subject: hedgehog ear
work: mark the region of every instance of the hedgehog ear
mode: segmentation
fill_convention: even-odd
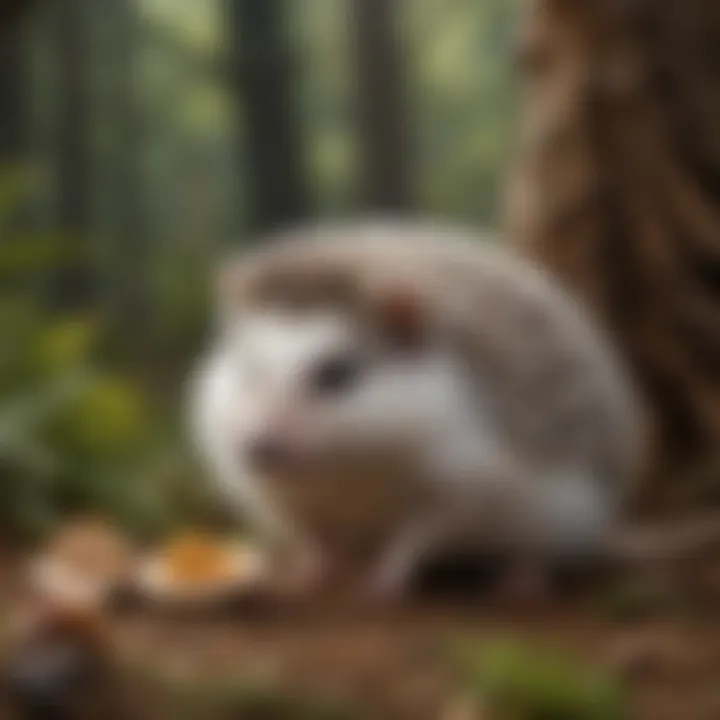
[[[375,317],[381,332],[392,344],[401,349],[415,349],[422,345],[425,339],[428,328],[427,315],[424,301],[420,293],[410,287],[398,286],[386,290],[380,295],[375,308]]]

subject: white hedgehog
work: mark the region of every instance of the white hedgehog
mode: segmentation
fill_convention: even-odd
[[[601,552],[628,500],[642,453],[644,426],[632,384],[612,348],[579,305],[539,269],[498,244],[468,232],[407,221],[368,221],[297,228],[266,240],[224,267],[220,279],[219,330],[208,355],[200,362],[192,386],[192,418],[199,447],[228,498],[269,542],[287,543],[306,571],[352,562],[369,597],[401,597],[420,560],[454,549],[506,552],[542,568],[557,559]]]

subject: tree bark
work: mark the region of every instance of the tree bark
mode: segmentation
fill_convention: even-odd
[[[522,148],[509,192],[509,229],[522,245],[583,297],[609,328],[626,355],[645,394],[653,428],[653,444],[644,507],[697,501],[704,491],[718,493],[717,473],[697,473],[697,468],[716,468],[720,454],[720,129],[720,4],[715,0],[535,0],[527,4],[521,51],[525,99]],[[697,478],[715,476],[708,486]]]
[[[414,207],[415,201],[410,160],[411,156],[410,125],[408,121],[401,44],[398,37],[396,0],[353,0],[351,20],[354,39],[356,78],[356,100],[359,134],[360,185],[364,205],[371,210],[409,211]]]
[[[248,225],[252,232],[263,232],[308,216],[309,210],[309,194],[303,155],[299,111],[294,98],[291,55],[286,30],[287,9],[284,0],[229,0],[232,56],[232,74],[234,78],[238,125],[243,127],[243,156],[247,156],[246,173],[249,179]]]

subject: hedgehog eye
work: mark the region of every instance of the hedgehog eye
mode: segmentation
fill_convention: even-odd
[[[310,377],[310,384],[315,393],[326,395],[336,394],[349,390],[356,382],[360,373],[360,364],[358,359],[350,355],[339,355],[322,360],[313,370]]]

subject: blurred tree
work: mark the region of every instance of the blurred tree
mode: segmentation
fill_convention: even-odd
[[[0,165],[13,164],[23,156],[25,141],[24,129],[26,122],[26,100],[24,72],[25,68],[25,55],[21,29],[16,22],[0,23],[0,109]]]
[[[513,62],[514,45],[520,14],[519,0],[484,0],[480,3],[463,1],[451,4],[438,2],[406,3],[407,11],[402,15],[407,23],[412,66],[413,102],[413,127],[416,134],[417,172],[420,199],[419,204],[425,212],[475,224],[496,226],[503,189],[503,176],[515,146],[518,85]]]
[[[14,24],[22,15],[27,13],[34,3],[34,0],[0,0],[0,26],[4,27],[8,27]]]
[[[287,9],[284,0],[229,0],[233,77],[235,86],[238,126],[243,128],[243,148],[248,160],[247,174],[249,178],[248,224],[251,231],[262,231],[305,217],[310,209],[299,122],[300,116],[293,94],[292,62],[286,32]]]
[[[59,146],[58,207],[60,226],[68,246],[65,261],[58,267],[53,284],[53,301],[59,309],[85,308],[92,300],[94,295],[94,281],[88,244],[91,214],[91,149],[90,134],[92,111],[90,96],[89,69],[92,63],[89,47],[92,0],[62,0],[57,7],[60,77]]]
[[[715,0],[636,0],[629,2],[538,0],[528,4],[521,52],[526,77],[523,150],[510,192],[510,220],[521,241],[588,300],[610,327],[628,355],[645,390],[656,423],[654,460],[648,492],[650,505],[666,500],[676,506],[686,490],[697,501],[696,492],[719,489],[692,482],[676,482],[678,473],[691,472],[694,478],[708,478],[696,468],[717,463],[720,444],[720,125],[720,4]]]
[[[415,191],[412,180],[413,174],[410,166],[412,149],[410,125],[407,114],[401,47],[397,36],[398,26],[396,15],[397,7],[395,0],[353,0],[351,18],[355,44],[357,100],[357,112],[360,138],[359,159],[361,166],[361,190],[364,204],[375,210],[409,210],[415,203]]]
[[[138,17],[134,0],[116,0],[107,7],[113,18],[113,41],[115,91],[112,98],[116,138],[113,162],[115,173],[115,225],[118,244],[115,255],[121,272],[115,273],[115,300],[125,320],[137,328],[147,319],[148,305],[148,251],[147,224],[144,213],[143,175],[141,165],[142,144],[143,140],[140,109],[138,105],[137,67],[138,43]]]

